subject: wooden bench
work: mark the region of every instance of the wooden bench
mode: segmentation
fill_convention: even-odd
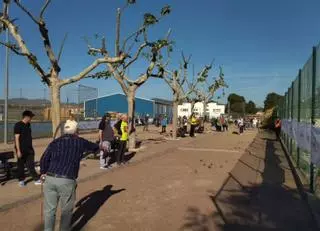
[[[14,152],[12,151],[6,151],[4,152],[0,152],[0,160],[2,164],[2,166],[1,166],[4,170],[6,175],[6,179],[9,180],[11,176],[10,166],[8,162],[10,159],[14,159]]]

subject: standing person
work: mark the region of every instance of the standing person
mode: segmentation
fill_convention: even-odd
[[[190,117],[190,126],[191,124],[190,132],[190,137],[195,137],[195,129],[197,125],[197,119],[194,113],[192,113]]]
[[[35,164],[34,162],[35,154],[32,142],[32,136],[31,123],[30,125],[32,119],[35,115],[31,111],[27,110],[22,113],[22,120],[16,123],[14,127],[14,131],[15,141],[14,141],[17,158],[17,167],[19,184],[20,188],[25,186],[25,174],[24,169],[26,164],[29,172],[33,179],[35,185],[41,185],[41,181],[39,180],[39,176],[35,170]]]
[[[146,114],[144,118],[144,126],[143,131],[148,131],[149,119],[149,114]]]
[[[167,119],[166,115],[164,115],[161,120],[162,132],[160,133],[166,133],[166,128],[168,123],[168,119]]]
[[[51,142],[41,158],[40,163],[42,179],[45,179],[44,186],[44,222],[45,224],[44,231],[54,231],[56,212],[57,206],[60,200],[61,211],[60,230],[66,231],[71,229],[71,225],[72,213],[76,196],[77,179],[79,170],[80,162],[85,152],[91,151],[95,151],[99,149],[99,145],[90,142],[77,136],[77,124],[68,122],[64,126],[64,135]]]
[[[124,152],[125,154],[128,138],[128,117],[127,115],[123,115],[121,119],[121,124],[120,128],[121,134],[117,156],[117,162],[118,166],[124,163]]]
[[[244,122],[243,118],[240,118],[238,121],[239,130],[239,134],[242,135],[244,131]]]
[[[280,140],[281,125],[281,121],[280,118],[277,118],[275,121],[275,130],[277,137],[278,140]]]
[[[99,125],[99,135],[100,153],[100,169],[108,169],[108,162],[110,157],[111,151],[111,147],[112,143],[114,140],[114,132],[110,122],[111,120],[111,115],[108,113],[103,116],[101,121]]]
[[[257,128],[257,125],[258,121],[255,117],[252,121],[253,128]]]
[[[182,120],[184,133],[186,134],[187,132],[188,121],[187,116],[183,116],[183,119]]]
[[[225,119],[221,114],[220,118],[220,122],[222,129],[223,133],[224,132],[226,128],[225,125]]]

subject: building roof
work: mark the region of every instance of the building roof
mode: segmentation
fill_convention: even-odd
[[[156,98],[152,98],[152,100],[156,103],[170,105],[174,104],[173,103],[172,101],[165,99]]]
[[[93,98],[85,100],[83,101],[85,102],[98,99],[112,96],[116,95],[120,95],[127,96],[123,93],[117,92],[119,93],[114,93],[101,96],[96,97],[98,98]],[[152,101],[152,102],[155,100],[151,100],[146,98],[136,96],[136,97],[134,98],[148,101]]]
[[[135,98],[138,99],[149,101],[155,102],[156,103],[168,105],[172,105],[172,101],[164,99],[156,98],[149,99],[141,97],[136,96]],[[89,101],[103,98],[117,95],[121,95],[125,96],[125,94],[123,93],[117,92],[119,93],[114,93],[101,96],[97,97],[98,98],[93,98],[85,100],[84,102],[88,102]]]

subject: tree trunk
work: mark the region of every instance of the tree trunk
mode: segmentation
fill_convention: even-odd
[[[178,118],[178,104],[179,104],[177,100],[175,99],[174,98],[173,105],[173,114],[172,125],[172,129],[173,135],[172,133],[173,139],[176,139],[177,137],[177,124],[178,120],[177,122]]]
[[[60,125],[61,119],[61,114],[60,95],[60,86],[59,86],[55,83],[51,83],[50,89],[51,99],[51,113],[52,125],[52,129],[53,137],[57,137],[60,136],[61,132],[62,131],[57,131],[58,126]]]
[[[205,125],[205,121],[207,114],[207,102],[205,101],[203,101],[203,118],[201,126],[204,126]]]
[[[192,101],[191,104],[191,115],[194,111],[195,101]]]
[[[135,119],[135,89],[129,89],[127,96],[128,107],[128,111],[129,129],[129,149],[135,149],[136,147],[136,138]]]

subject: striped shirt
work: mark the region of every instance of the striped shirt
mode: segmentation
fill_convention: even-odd
[[[96,144],[88,141],[75,135],[65,135],[51,142],[48,147],[42,156],[40,162],[40,170],[41,174],[45,174],[48,172],[55,174],[61,175],[67,177],[71,179],[77,179],[78,175],[80,163],[84,153],[90,151],[95,151],[99,149],[99,146]]]

